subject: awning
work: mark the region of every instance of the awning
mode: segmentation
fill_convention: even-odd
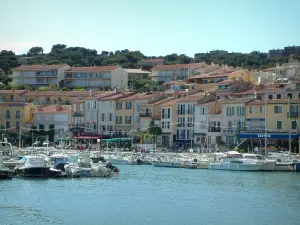
[[[115,138],[111,139],[102,139],[101,141],[102,143],[113,142],[121,142],[132,141],[132,138]]]
[[[58,141],[72,141],[74,139],[70,138],[58,138]]]
[[[101,136],[79,136],[77,137],[72,137],[75,139],[101,139]]]

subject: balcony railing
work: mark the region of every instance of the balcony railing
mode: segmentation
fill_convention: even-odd
[[[183,115],[187,114],[191,115],[194,114],[195,111],[193,110],[177,110],[177,114],[179,115]]]
[[[287,112],[287,118],[300,118],[300,112]]]
[[[162,114],[162,119],[170,119],[170,114]]]
[[[186,113],[186,111],[184,110],[177,110],[177,114],[180,115],[185,115]]]
[[[138,116],[143,117],[152,117],[152,113],[140,113],[140,115]]]
[[[82,112],[73,112],[72,116],[75,117],[80,117],[84,116],[84,113]]]
[[[235,134],[235,129],[233,128],[229,128],[227,129],[223,129],[223,133],[230,134]]]
[[[85,126],[85,124],[83,123],[80,123],[76,124],[69,124],[69,131],[72,132],[84,132]]]
[[[221,128],[219,127],[210,127],[208,131],[209,132],[221,132]]]
[[[185,123],[179,123],[178,122],[177,127],[185,127]]]

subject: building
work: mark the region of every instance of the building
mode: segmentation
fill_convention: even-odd
[[[22,65],[13,69],[13,76],[12,80],[13,84],[17,84],[22,85],[39,87],[44,86],[48,86],[51,84],[59,85],[62,80],[63,82],[64,78],[64,72],[70,68],[70,66],[66,64],[61,64],[57,65]]]
[[[282,54],[283,56],[300,55],[300,46],[286,46],[288,47],[284,47]]]
[[[291,136],[292,140],[299,138],[300,111],[300,105],[299,99],[292,99],[290,102],[290,108],[288,99],[273,99],[271,100],[267,100],[267,102],[260,100],[251,101],[246,104],[246,120],[247,122],[245,131],[240,133],[240,139],[246,139],[250,142],[252,146],[259,146],[260,148],[264,148],[265,134],[265,129],[268,131],[266,136],[268,146],[279,146],[284,147],[288,149],[289,129],[291,132]]]
[[[167,147],[171,147],[176,141],[177,118],[177,104],[176,104],[178,99],[175,99],[171,100],[161,104],[161,124],[165,124],[162,127],[162,146]]]
[[[139,69],[123,69],[127,72],[128,76],[128,87],[131,88],[132,88],[136,85],[132,85],[136,82],[136,80],[146,79],[150,79],[151,77],[151,72],[145,70]]]
[[[139,63],[141,65],[153,66],[151,67],[158,65],[163,65],[164,63],[164,59],[160,58],[155,58],[157,59],[152,59],[140,60]]]
[[[55,141],[59,138],[67,137],[70,135],[69,130],[69,125],[71,122],[71,105],[49,105],[44,107],[38,106],[36,110],[33,112],[34,116],[33,125],[37,127],[38,130],[43,129],[47,131],[54,125],[55,132],[54,141]]]
[[[275,70],[276,78],[276,79],[281,78],[288,78],[294,80],[292,79],[300,78],[300,62],[292,62],[288,63],[285,63],[280,66],[278,64]]]
[[[82,135],[85,130],[85,122],[84,117],[85,107],[85,103],[82,97],[78,97],[77,99],[73,99],[72,103],[71,114],[71,122],[69,125],[69,130],[71,134],[71,137],[75,137],[82,136]]]
[[[222,105],[222,140],[226,145],[227,146],[236,146],[240,141],[239,136],[240,132],[244,130],[246,125],[246,105],[250,102],[256,100],[253,98],[236,98],[238,99],[234,99],[226,100]]]
[[[217,149],[222,143],[222,115],[221,110],[223,101],[219,100],[220,101],[212,101],[212,102],[196,104],[195,109],[195,113],[194,142],[195,144],[204,148],[210,148]]]
[[[26,102],[26,99],[24,95],[26,92],[26,90],[0,90],[0,102]]]
[[[96,67],[73,67],[65,71],[65,86],[71,88],[81,87],[91,89],[97,89],[101,88],[112,89],[119,88],[128,89],[128,75],[126,71],[122,67],[118,66],[98,66]]]
[[[281,57],[283,53],[283,49],[272,49],[274,50],[269,50],[269,56],[270,58],[274,58]]]
[[[202,63],[195,63],[193,64],[185,64],[165,65],[156,65],[156,66],[152,68],[152,74],[151,76],[153,81],[158,82],[166,82],[178,80],[183,80],[190,77],[194,76],[193,70],[194,71],[196,71],[209,65]]]

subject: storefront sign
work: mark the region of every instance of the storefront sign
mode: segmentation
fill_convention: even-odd
[[[270,133],[266,134],[262,133],[240,133],[239,137],[242,138],[247,139],[254,138],[262,138],[279,139],[288,139],[289,137],[289,133]],[[292,133],[291,136],[291,138],[298,138],[300,135],[296,133]]]

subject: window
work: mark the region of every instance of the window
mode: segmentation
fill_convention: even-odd
[[[20,127],[20,121],[16,121],[15,125],[17,129],[18,128]]]
[[[230,106],[226,107],[226,115],[229,116],[234,116],[235,114],[235,108],[233,107],[228,107]]]
[[[268,95],[268,99],[273,99],[273,95]]]
[[[167,129],[170,129],[170,122],[168,120],[167,125]]]
[[[14,101],[14,96],[12,95],[10,95],[10,101]]]
[[[207,112],[206,107],[200,107],[200,114],[202,115],[206,115],[206,110]]]
[[[281,94],[277,94],[277,99],[281,99]]]
[[[291,129],[297,129],[297,121],[291,121]]]
[[[245,107],[237,107],[237,115],[240,116],[244,116],[245,114]]]
[[[131,116],[125,116],[125,123],[127,124],[131,124]]]
[[[90,109],[91,108],[91,104],[89,100],[88,103],[87,107],[88,106],[87,108]]]
[[[97,107],[97,101],[94,101],[94,109],[98,108]]]
[[[20,118],[20,110],[16,110],[16,118]]]
[[[283,111],[282,106],[274,106],[274,113],[282,113]]]
[[[185,117],[178,117],[178,127],[185,127]]]
[[[10,121],[6,121],[6,129],[9,128],[10,128]]]
[[[116,108],[117,110],[121,110],[122,108],[122,102],[117,102],[116,104]]]
[[[277,121],[277,129],[282,129],[282,121]]]
[[[112,113],[110,113],[109,116],[109,121],[112,121]]]
[[[194,117],[188,117],[188,127],[194,127]]]
[[[126,109],[131,109],[132,107],[132,103],[130,102],[126,102]]]
[[[122,124],[122,116],[116,116],[116,124]]]
[[[165,122],[162,122],[162,124],[161,128],[164,129],[165,127]]]
[[[264,113],[264,106],[259,106],[259,109],[260,113]]]
[[[287,95],[289,99],[292,99],[293,95],[292,97],[292,93],[288,93],[288,95]]]
[[[252,114],[253,112],[253,107],[251,105],[249,108],[249,114]]]
[[[180,115],[184,115],[185,113],[185,105],[183,104],[179,104],[178,107],[178,114]]]
[[[10,110],[6,110],[6,118],[9,119],[10,117]]]
[[[104,121],[105,121],[105,114],[103,112],[101,115],[101,120]]]

